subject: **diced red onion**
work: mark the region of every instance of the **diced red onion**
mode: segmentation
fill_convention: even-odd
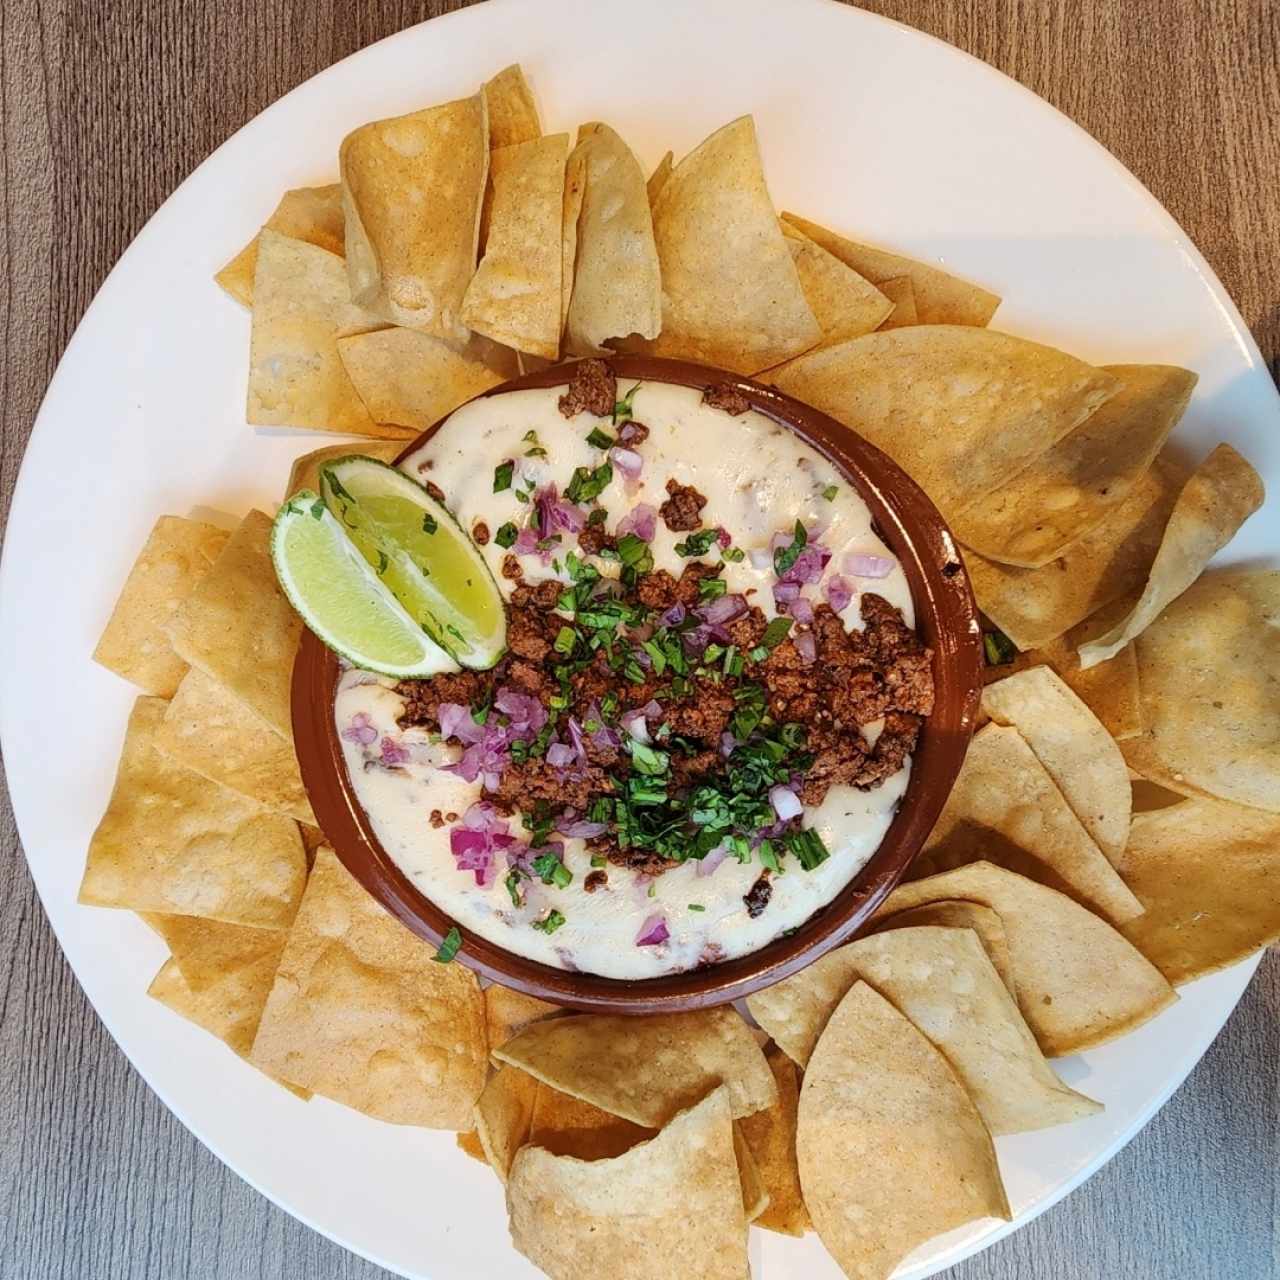
[[[567,501],[560,499],[556,487],[552,485],[539,490],[535,496],[535,504],[538,520],[538,534],[544,539],[558,532],[578,533],[585,527],[586,515],[579,507]]]
[[[618,439],[623,445],[628,445],[643,434],[638,424],[628,421],[621,426],[618,433]]]
[[[816,641],[812,632],[800,632],[794,638],[794,645],[802,660],[807,664],[812,664],[816,659]]]
[[[619,537],[630,533],[646,542],[651,542],[656,533],[657,509],[646,503],[639,503],[619,521],[616,532]]]
[[[880,579],[888,576],[896,566],[896,560],[877,555],[854,553],[843,556],[842,567],[845,572],[862,578]]]
[[[775,603],[780,609],[793,603],[800,597],[801,587],[799,582],[781,581],[775,583],[772,588]]]
[[[697,614],[709,625],[723,625],[747,613],[748,605],[744,596],[734,594],[721,596],[696,610]]]
[[[473,871],[477,885],[483,886],[490,882],[493,854],[499,850],[508,849],[516,844],[516,838],[510,834],[506,820],[499,817],[490,803],[478,802],[467,809],[460,824],[450,831],[450,848],[459,870]]]
[[[655,719],[663,715],[663,709],[660,703],[655,699],[651,698],[641,709],[644,715],[648,719]]]
[[[350,726],[342,732],[342,737],[347,740],[363,746],[370,746],[378,739],[379,733],[376,727],[372,723],[367,713],[360,712],[353,717]]]
[[[669,932],[665,918],[660,912],[655,912],[648,917],[643,924],[635,940],[636,947],[659,945],[669,939]]]
[[[838,575],[834,575],[825,580],[824,591],[827,602],[836,613],[842,613],[851,602],[855,593],[855,589],[852,583],[845,577]]]
[[[789,612],[792,618],[798,623],[805,625],[811,624],[814,618],[814,614],[812,602],[803,596],[799,596],[789,607]]]
[[[442,703],[437,705],[437,714],[442,736],[446,738],[456,738],[465,744],[477,743],[483,738],[484,727],[476,723],[469,708],[461,704],[453,703]]]
[[[643,468],[643,459],[641,455],[630,448],[615,446],[609,450],[609,458],[622,474],[626,480],[633,481],[639,477]]]
[[[579,761],[585,765],[588,761],[582,728],[575,717],[571,716],[568,722],[569,736]]]
[[[494,708],[510,719],[509,736],[520,737],[534,737],[546,724],[548,717],[547,709],[534,697],[510,686],[502,686],[494,699]]]
[[[717,543],[722,548],[728,548],[732,543],[732,538],[727,529],[722,526],[717,526]]]
[[[726,731],[721,734],[720,739],[719,750],[722,757],[727,759],[731,755],[738,745],[736,737],[731,733]]]
[[[602,724],[600,728],[593,733],[591,739],[592,745],[601,750],[606,749],[618,749],[621,745],[621,739],[618,733],[608,725]]]
[[[651,744],[651,738],[643,711],[638,709],[633,709],[623,714],[620,719],[623,727],[632,739],[646,745]]]
[[[546,751],[546,759],[548,764],[555,768],[566,768],[573,764],[577,758],[577,754],[572,746],[558,742],[551,742]]]
[[[831,551],[820,544],[810,543],[800,553],[791,567],[784,576],[785,581],[806,584],[818,582],[831,556]]]
[[[389,736],[383,736],[381,743],[381,760],[383,764],[393,767],[407,763],[410,759],[411,752],[397,740]]]
[[[537,543],[539,539],[538,531],[528,526],[519,530],[512,549],[517,556],[525,556],[537,553]]]
[[[780,821],[787,821],[800,815],[803,811],[803,807],[799,798],[789,787],[779,784],[769,788],[769,799]]]
[[[687,613],[685,606],[681,603],[676,603],[666,610],[661,616],[660,620],[666,627],[674,627],[679,625],[685,620]]]
[[[567,822],[562,821],[557,824],[557,830],[565,836],[571,838],[590,839],[604,834],[608,830],[607,823],[584,820],[575,820]]]
[[[696,873],[697,877],[707,877],[714,873],[727,857],[727,849],[721,845],[707,853],[697,864]]]

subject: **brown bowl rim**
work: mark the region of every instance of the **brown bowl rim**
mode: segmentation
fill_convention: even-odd
[[[335,654],[305,629],[292,676],[292,728],[303,780],[322,833],[346,868],[383,907],[421,938],[437,946],[452,926],[463,936],[458,959],[488,980],[563,1006],[591,1012],[645,1014],[706,1008],[745,997],[798,971],[853,936],[903,876],[925,842],[954,783],[974,729],[981,695],[983,660],[978,612],[955,540],[936,508],[915,482],[884,453],[830,417],[766,385],[704,365],[640,355],[614,355],[606,360],[620,380],[656,381],[694,388],[730,383],[758,412],[791,430],[830,461],[868,504],[880,535],[904,566],[915,603],[917,629],[934,651],[935,711],[926,721],[913,760],[911,778],[889,830],[868,863],[834,899],[792,932],[747,955],[701,968],[659,977],[629,980],[555,968],[515,954],[463,928],[419,891],[381,847],[348,779],[331,706],[340,668]],[[567,384],[577,361],[567,361],[497,385],[476,399]],[[407,444],[397,463],[434,436],[452,412]]]

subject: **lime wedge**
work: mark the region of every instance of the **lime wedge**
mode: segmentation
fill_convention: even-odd
[[[340,522],[349,538],[410,617],[463,666],[482,670],[493,666],[506,647],[506,614],[501,594],[483,555],[442,504],[404,473],[375,459],[355,456],[337,460],[321,468],[321,490],[327,507]]]
[[[344,533],[342,527],[315,492],[301,489],[278,511],[271,536],[271,552],[277,576],[285,593],[308,627],[324,642],[356,666],[400,678],[423,677],[457,669],[457,663],[411,617]]]

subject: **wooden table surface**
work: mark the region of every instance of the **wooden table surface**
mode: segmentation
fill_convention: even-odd
[[[0,465],[4,511],[43,390],[77,321],[111,266],[166,195],[232,132],[300,81],[375,39],[462,4],[405,0],[0,0],[1,167],[4,207],[0,316],[5,344]],[[160,1105],[106,1034],[60,955],[26,872],[6,798],[0,828],[0,1273],[3,1280],[243,1280],[250,1278],[369,1280],[387,1274],[292,1220],[229,1172]],[[1057,105],[1109,147],[1169,207],[1221,276],[1276,372],[1280,336],[1280,0],[881,0],[864,6],[932,32],[1006,71]],[[1270,956],[1222,1034],[1182,1089],[1125,1151],[1071,1197],[1007,1240],[947,1273],[954,1280],[1262,1280],[1280,1276],[1280,957]]]

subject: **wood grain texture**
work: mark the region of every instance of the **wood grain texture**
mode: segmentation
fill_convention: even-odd
[[[242,123],[308,76],[371,41],[461,4],[384,0],[0,0],[0,180],[4,204],[0,314],[6,355],[1,369],[0,499],[4,513],[40,396],[75,323],[116,258],[176,184]],[[31,888],[6,800],[0,823],[0,1272],[2,1280],[245,1280],[249,1278],[368,1280],[385,1274],[293,1221],[232,1175],[168,1114],[110,1041],[66,967]],[[1205,253],[1236,300],[1274,370],[1280,343],[1280,5],[1271,0],[876,0],[865,7],[933,33],[993,63],[1050,100],[1099,138],[1163,201]],[[1013,1237],[948,1273],[953,1280],[1274,1280],[1280,1273],[1276,1172],[1280,1165],[1280,959],[1272,955],[1213,1048],[1177,1095],[1127,1149],[1073,1196]]]

